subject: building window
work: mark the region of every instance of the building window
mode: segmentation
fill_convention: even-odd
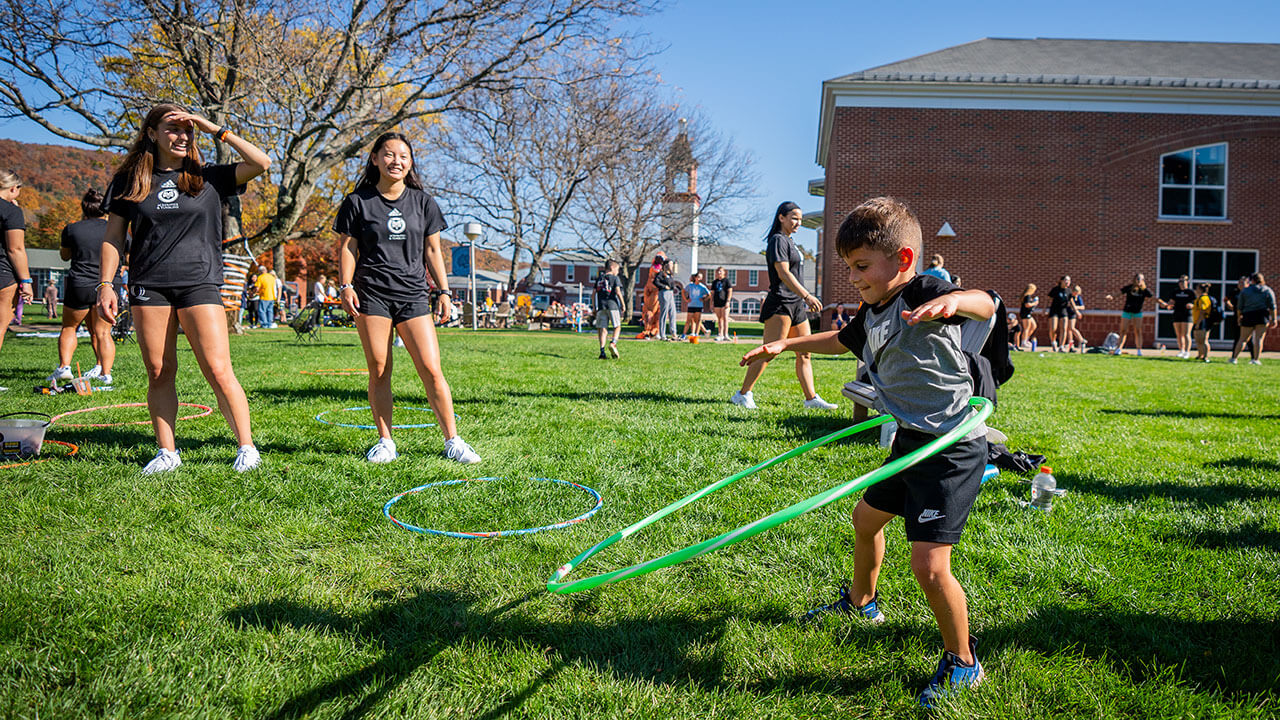
[[[1256,272],[1258,265],[1258,254],[1257,250],[1181,248],[1160,248],[1158,252],[1158,282],[1153,291],[1162,299],[1169,299],[1176,292],[1179,276],[1189,275],[1192,291],[1201,283],[1209,283],[1209,295],[1226,311],[1224,300],[1231,300],[1234,305],[1238,278]],[[1172,311],[1157,308],[1156,334],[1158,340],[1176,341],[1172,324]],[[1209,340],[1234,341],[1238,334],[1238,327],[1233,317],[1229,317],[1209,332]]]
[[[596,266],[591,266],[589,270],[589,281],[594,282],[599,276],[600,272],[600,268]]]
[[[737,283],[737,270],[727,270],[727,280],[731,287],[736,287]]]
[[[574,281],[575,275],[575,266],[571,264],[566,266],[565,267],[565,281],[570,282]]]
[[[751,287],[759,287],[759,270],[749,270],[748,273],[748,285]]]
[[[738,299],[731,299],[729,303],[729,314],[740,314],[740,303]]]
[[[758,315],[760,311],[760,301],[755,298],[748,298],[742,302],[742,314],[751,315]]]
[[[1160,159],[1160,217],[1171,218],[1226,219],[1227,143],[1221,143],[1182,150],[1162,155]]]

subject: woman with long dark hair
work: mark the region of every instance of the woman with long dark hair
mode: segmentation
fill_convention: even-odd
[[[445,440],[444,456],[464,464],[479,463],[481,458],[457,433],[451,390],[442,372],[435,323],[449,319],[451,296],[439,237],[446,224],[436,200],[427,193],[415,169],[411,145],[405,135],[391,131],[380,136],[373,145],[361,179],[339,208],[333,229],[338,235],[339,274],[343,307],[355,319],[369,371],[368,397],[380,440],[366,452],[367,461],[384,464],[399,458],[391,433],[393,404],[391,387],[393,337],[398,333],[414,364]],[[427,283],[428,273],[436,288],[433,319],[432,294]]]
[[[22,302],[33,303],[34,295],[25,247],[25,223],[23,213],[16,203],[22,184],[18,176],[10,170],[0,170],[0,348],[15,311],[16,304]],[[0,386],[0,391],[8,390]]]
[[[767,344],[788,337],[806,336],[810,334],[809,312],[821,313],[822,302],[801,285],[803,257],[791,236],[800,226],[803,214],[799,206],[792,202],[783,202],[777,207],[767,236],[766,258],[770,287],[761,308],[760,321],[764,323],[763,343]],[[808,353],[797,352],[795,368],[804,398],[804,408],[833,409],[837,406],[822,399],[815,391],[810,357]],[[767,360],[749,364],[741,388],[731,396],[731,403],[749,409],[756,409],[752,389],[767,366]]]
[[[72,377],[71,365],[73,356],[78,344],[76,333],[78,326],[87,319],[91,343],[97,362],[84,376],[88,378],[99,378],[104,385],[113,385],[112,372],[116,350],[111,334],[111,326],[96,309],[102,245],[107,229],[106,211],[103,207],[103,196],[90,187],[81,198],[82,220],[64,226],[61,237],[61,259],[71,261],[65,284],[62,324],[58,345],[59,362],[47,380],[51,383],[70,381]],[[112,281],[119,284],[120,276],[118,271]]]
[[[107,189],[104,206],[109,212],[101,255],[97,303],[99,313],[109,323],[114,323],[119,303],[114,285],[128,231],[129,296],[133,321],[148,376],[147,404],[159,449],[155,457],[142,469],[144,474],[172,471],[180,465],[174,430],[178,405],[176,386],[178,325],[182,328],[201,371],[214,392],[219,409],[235,435],[239,448],[231,467],[240,473],[257,467],[262,461],[252,439],[248,401],[231,365],[227,324],[219,289],[222,280],[223,200],[244,191],[244,184],[268,170],[270,158],[252,143],[177,105],[164,103],[149,110],[131,147]],[[235,150],[244,160],[224,165],[204,165],[196,140],[202,131]]]

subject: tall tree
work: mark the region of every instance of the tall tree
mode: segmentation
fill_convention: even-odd
[[[266,224],[251,234],[255,252],[319,231],[302,223],[325,178],[361,153],[379,134],[455,110],[468,93],[510,91],[543,74],[544,63],[567,53],[606,45],[611,20],[652,10],[652,0],[356,0],[339,7],[323,0],[130,0],[13,0],[0,8],[0,102],[0,114],[28,118],[63,138],[97,147],[126,148],[140,113],[157,101],[172,100],[192,106],[216,122],[230,124],[273,154],[274,211]]]
[[[577,194],[618,150],[612,121],[637,111],[629,99],[638,79],[648,75],[625,70],[625,62],[592,62],[572,67],[557,77],[527,84],[522,90],[477,99],[471,111],[457,116],[440,138],[442,193],[457,200],[455,211],[468,212],[491,229],[511,253],[507,287],[515,288],[520,261],[529,259],[525,281],[536,279],[546,254],[577,244],[563,228]]]

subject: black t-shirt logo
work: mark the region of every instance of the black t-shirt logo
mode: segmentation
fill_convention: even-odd
[[[406,228],[406,223],[399,210],[392,210],[389,217],[387,225],[389,231],[394,234],[399,234],[404,232]]]
[[[171,180],[166,180],[162,185],[157,197],[160,202],[165,203],[173,203],[178,199],[179,193],[175,183]]]

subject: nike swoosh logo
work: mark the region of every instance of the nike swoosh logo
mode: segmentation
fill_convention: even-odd
[[[945,515],[940,514],[936,511],[932,510],[926,510],[921,513],[917,520],[920,523],[925,523],[940,519],[945,518]]]

